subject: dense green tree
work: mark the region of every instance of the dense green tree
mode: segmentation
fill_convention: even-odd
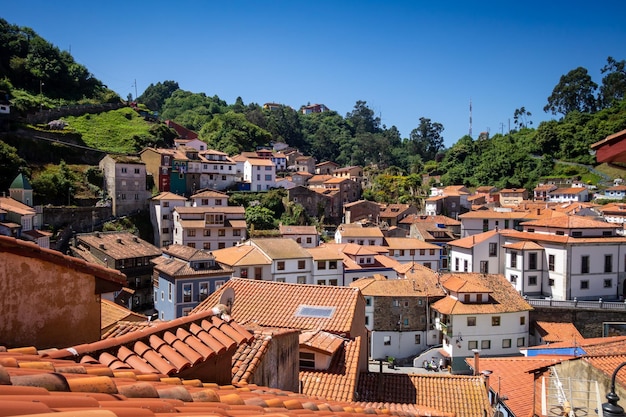
[[[532,124],[532,121],[528,118],[533,115],[528,111],[527,111],[524,106],[514,111],[514,124],[517,129],[525,128]]]
[[[618,61],[609,56],[607,59],[607,64],[603,67],[601,71],[604,76],[600,88],[598,101],[601,108],[606,108],[611,106],[614,102],[623,100],[626,96],[626,60]]]
[[[271,210],[267,208],[260,205],[250,205],[245,210],[245,215],[247,226],[256,230],[267,230],[275,228],[275,213]]]
[[[271,139],[271,134],[255,125],[247,121],[243,114],[230,111],[228,113],[216,115],[211,121],[203,126],[199,133],[199,138],[207,143],[209,147],[225,152],[232,155],[246,151],[255,149],[259,146],[267,145]]]
[[[352,127],[354,134],[363,133],[377,133],[381,131],[380,122],[381,124],[380,118],[375,116],[374,111],[367,107],[366,101],[359,100],[356,103],[352,112],[347,113],[346,120]]]
[[[17,149],[0,140],[0,190],[8,190],[9,186],[18,174],[26,165],[26,162],[17,154]]]
[[[151,83],[141,95],[137,97],[137,101],[146,105],[151,110],[161,113],[165,100],[169,98],[177,90],[179,90],[179,86],[177,82],[169,80],[171,81],[158,82],[156,85]]]
[[[561,76],[559,83],[555,86],[552,93],[548,98],[548,104],[544,107],[544,111],[554,114],[560,113],[566,115],[573,111],[577,111],[587,113],[591,113],[595,111],[597,107],[595,93],[598,86],[591,78],[586,69],[582,67],[578,67],[565,75]]]
[[[304,137],[301,123],[298,112],[290,107],[286,106],[280,106],[276,109],[268,110],[264,111],[266,118],[266,125],[265,129],[271,133],[273,142],[282,142],[297,148],[302,152],[306,153],[310,153],[310,145],[302,139]]]
[[[226,111],[227,104],[216,96],[212,97],[208,97],[203,93],[193,93],[179,89],[173,92],[171,96],[165,100],[162,110],[161,119],[170,119],[194,131],[198,131],[216,115]]]
[[[444,129],[443,125],[441,123],[433,122],[429,118],[421,117],[419,126],[411,131],[407,146],[410,153],[420,155],[424,161],[434,160],[437,154],[443,147],[444,139],[441,134]]]

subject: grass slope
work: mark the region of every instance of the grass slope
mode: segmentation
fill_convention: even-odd
[[[131,108],[122,108],[122,109],[95,114],[87,114],[77,117],[65,117],[64,119],[69,125],[70,129],[80,134],[83,140],[87,146],[113,153],[135,153],[139,151],[137,144],[141,138],[150,138],[154,135],[150,134],[151,123],[147,122]]]

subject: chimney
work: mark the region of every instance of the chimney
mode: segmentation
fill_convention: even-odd
[[[481,352],[477,349],[473,349],[472,351],[474,354],[474,371],[473,375],[475,376],[480,375],[479,358],[479,352]]]

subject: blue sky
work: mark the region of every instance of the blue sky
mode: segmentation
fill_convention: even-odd
[[[82,1],[16,0],[3,2],[0,16],[10,23],[29,27],[62,50],[70,50],[75,60],[88,68],[94,75],[124,98],[129,94],[142,93],[149,84],[173,79],[184,90],[218,96],[231,105],[239,95],[247,103],[277,102],[297,108],[306,103],[322,103],[345,117],[359,99],[365,101],[387,127],[396,126],[404,139],[417,127],[422,116],[444,125],[443,137],[448,148],[469,131],[469,104],[472,100],[472,135],[475,139],[481,131],[504,132],[513,127],[513,111],[523,106],[531,113],[534,128],[542,121],[559,117],[543,112],[547,99],[563,74],[582,65],[597,84],[601,84],[601,69],[610,55],[618,61],[626,59],[626,1],[493,1],[483,2],[429,1],[325,1],[308,2],[282,1],[118,1],[96,2]]]

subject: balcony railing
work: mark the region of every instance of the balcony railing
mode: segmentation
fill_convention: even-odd
[[[604,301],[600,298],[599,300],[555,300],[549,298],[545,299],[532,299],[525,297],[526,301],[530,304],[535,307],[571,308],[588,309],[622,310],[626,311],[626,302],[612,301]]]

